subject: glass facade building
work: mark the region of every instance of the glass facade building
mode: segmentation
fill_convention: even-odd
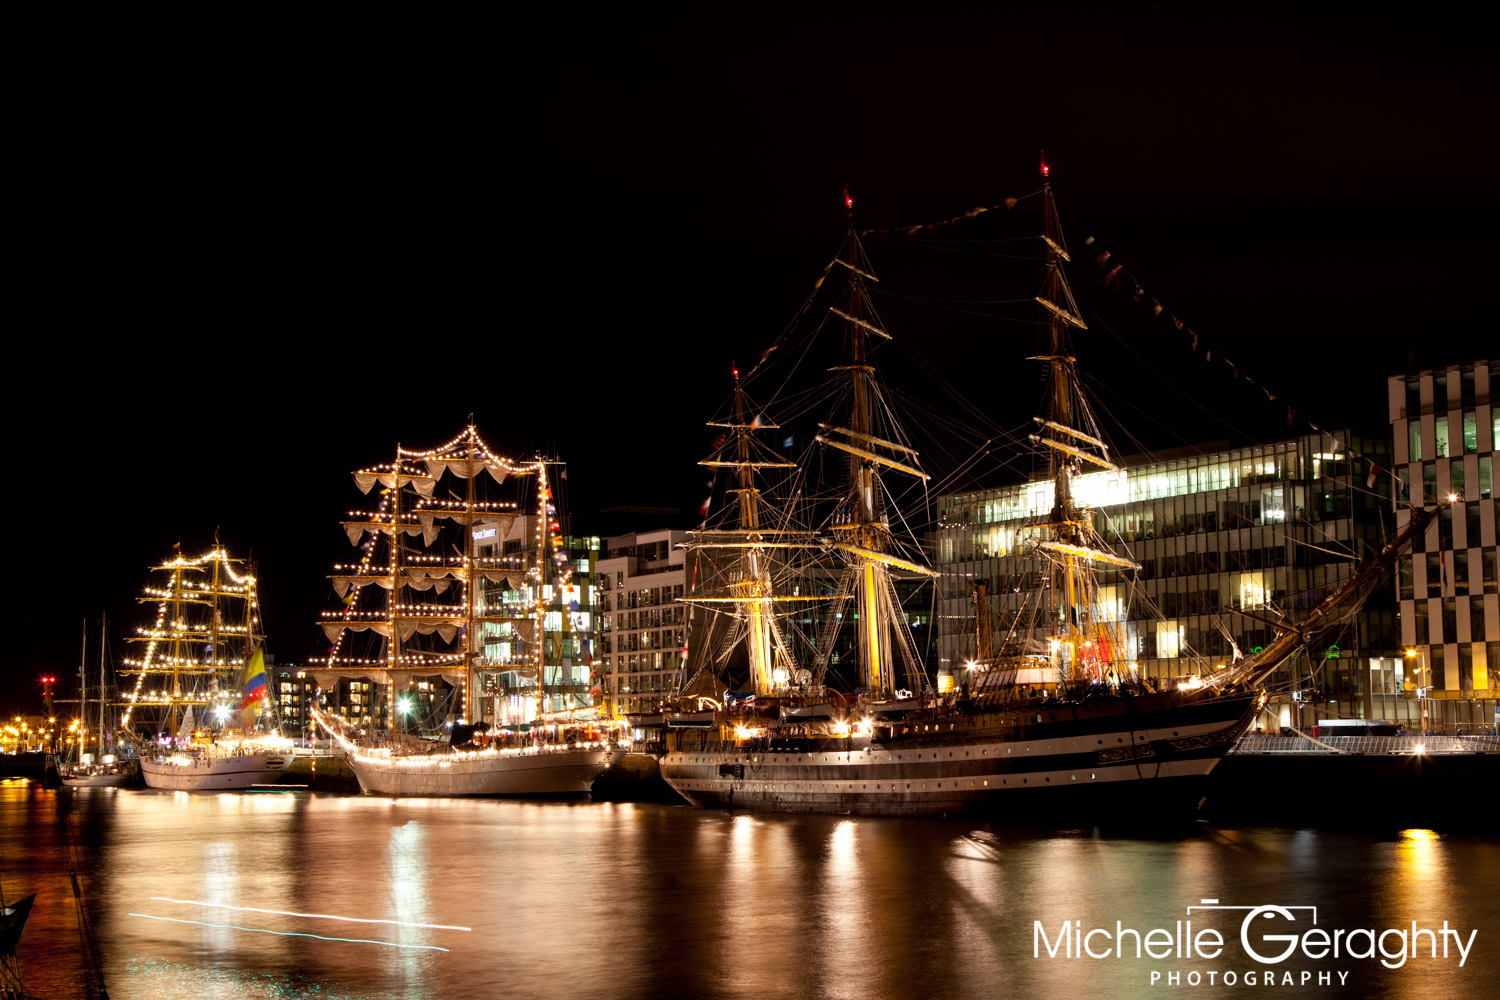
[[[535,569],[542,540],[542,521],[535,514],[516,517],[503,534],[490,522],[477,522],[474,529],[476,559],[499,570],[479,579],[475,600],[477,616],[514,617],[517,623],[483,623],[483,656],[476,664],[476,681],[485,719],[504,725],[527,723],[536,716],[537,705],[534,627],[532,620],[537,599]],[[570,535],[565,529],[556,541],[572,570],[567,584],[546,583],[540,595],[545,605],[540,653],[543,665],[542,711],[551,713],[593,706],[591,675],[594,666],[597,590],[593,580],[601,542],[598,537]],[[555,580],[553,565],[547,566],[547,579]]]
[[[1495,464],[1500,415],[1493,398],[1500,376],[1500,357],[1409,373],[1387,380],[1396,486],[1396,518],[1404,525],[1409,517],[1408,504],[1447,499],[1451,503],[1417,540],[1398,567],[1395,589],[1411,687],[1420,704],[1429,729],[1486,728],[1494,723],[1500,684],[1500,587],[1497,583]]]
[[[1121,623],[1122,657],[1143,678],[1164,686],[1204,676],[1270,642],[1276,620],[1298,621],[1346,582],[1363,556],[1394,528],[1388,481],[1367,486],[1363,463],[1353,462],[1337,439],[1384,466],[1390,454],[1384,435],[1342,431],[1250,447],[1157,455],[1151,461],[1125,460],[1119,471],[1080,475],[1074,480],[1076,499],[1091,509],[1096,529],[1117,554],[1142,565],[1138,572],[1111,571],[1100,576],[1095,620]],[[965,662],[976,657],[974,584],[984,581],[990,619],[1002,629],[1021,613],[1024,601],[1042,584],[1028,547],[1042,537],[1053,500],[1053,482],[1042,480],[940,498],[937,536],[939,669],[960,676]],[[1264,725],[1307,725],[1328,717],[1409,718],[1412,710],[1401,692],[1405,678],[1393,600],[1382,587],[1345,626],[1322,639],[1308,660],[1282,667]]]

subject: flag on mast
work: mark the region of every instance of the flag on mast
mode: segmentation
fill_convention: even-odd
[[[260,717],[267,694],[267,681],[264,665],[263,646],[258,646],[247,662],[244,669],[244,693],[242,703],[242,728],[248,730],[252,728]]]

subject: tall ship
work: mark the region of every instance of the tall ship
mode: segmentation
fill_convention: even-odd
[[[291,742],[276,731],[269,707],[256,576],[243,560],[231,556],[216,538],[213,547],[199,557],[184,556],[178,543],[172,558],[153,568],[153,580],[138,600],[155,610],[154,620],[128,637],[140,654],[126,659],[120,674],[135,680],[125,699],[121,728],[136,741],[142,777],[149,788],[182,791],[228,791],[281,780],[290,763]]]
[[[365,792],[407,796],[580,796],[627,751],[587,696],[587,620],[579,610],[580,586],[564,536],[547,460],[513,461],[488,446],[472,423],[450,441],[429,451],[397,447],[393,461],[354,473],[355,483],[367,495],[378,487],[374,509],[350,512],[342,526],[360,554],[356,562],[336,566],[331,583],[342,605],[321,621],[330,645],[328,655],[313,671],[324,702],[311,716],[340,745]]]
[[[663,778],[694,805],[782,811],[917,816],[976,813],[1007,822],[1106,822],[1191,815],[1204,794],[1208,774],[1263,708],[1265,680],[1316,633],[1361,601],[1400,550],[1438,511],[1416,511],[1405,530],[1300,623],[1278,623],[1278,638],[1231,667],[1185,683],[1165,685],[1136,676],[1117,617],[1100,613],[1101,587],[1128,589],[1139,566],[1101,537],[1102,518],[1080,499],[1074,483],[1087,472],[1120,472],[1082,390],[1070,332],[1086,328],[1062,268],[1069,259],[1044,168],[1041,192],[1043,273],[1034,298],[1048,337],[1038,358],[1045,375],[1044,405],[1029,436],[1051,498],[1024,531],[1033,570],[1020,612],[996,622],[982,582],[973,587],[974,654],[959,685],[949,673],[931,677],[918,654],[903,592],[938,576],[896,499],[918,493],[928,476],[877,373],[873,350],[892,339],[872,307],[868,285],[877,279],[850,218],[846,248],[835,262],[848,274],[847,291],[826,313],[844,332],[844,359],[836,366],[838,411],[819,427],[810,461],[842,471],[842,485],[824,489],[755,436],[775,425],[748,401],[738,376],[722,442],[704,464],[731,477],[719,515],[688,537],[698,586],[685,599],[696,613],[680,695],[660,717],[636,721],[661,728]],[[856,683],[838,693],[832,679],[857,663]],[[806,395],[792,395],[782,407],[806,413]]]
[[[89,680],[86,668],[87,650],[87,622],[82,629],[79,672],[79,716],[70,727],[68,737],[71,745],[65,759],[59,766],[59,775],[64,787],[116,787],[125,785],[132,776],[131,763],[122,752],[125,744],[116,741],[114,728],[110,722],[107,670],[107,619],[101,615],[97,701],[91,705]]]

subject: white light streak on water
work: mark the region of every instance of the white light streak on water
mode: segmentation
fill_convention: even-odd
[[[149,897],[154,901],[164,901],[178,904],[214,908],[316,919],[325,919],[372,924],[384,924],[407,927],[465,931],[472,931],[470,927],[429,923],[413,923],[387,919],[359,918],[328,914],[310,913],[240,906],[179,899],[167,897]]]
[[[395,948],[429,950],[445,952],[449,950],[438,946],[406,944],[369,939],[354,939],[326,936],[302,932],[290,932],[215,923],[130,912],[129,916],[155,920],[195,925],[212,928],[226,929],[288,937],[303,937],[333,942],[356,943],[366,943]]]

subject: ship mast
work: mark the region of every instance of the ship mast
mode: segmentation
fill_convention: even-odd
[[[83,629],[81,639],[79,674],[79,719],[81,725],[86,726],[87,718],[86,651],[87,618],[83,622]],[[77,759],[81,762],[84,733],[77,733],[78,739]]]
[[[906,445],[874,435],[874,368],[868,361],[868,334],[890,339],[890,335],[864,317],[865,279],[877,280],[862,268],[858,235],[853,223],[853,201],[846,188],[847,259],[839,261],[849,270],[848,311],[832,310],[847,322],[850,363],[840,367],[850,378],[849,427],[824,426],[816,441],[849,454],[849,492],[841,509],[847,519],[832,526],[834,547],[844,552],[853,575],[861,683],[873,700],[886,701],[896,693],[894,659],[898,642],[912,673],[918,668],[905,631],[893,637],[892,624],[901,618],[891,575],[892,567],[927,576],[937,576],[931,569],[891,553],[890,525],[880,519],[885,507],[879,467],[889,468],[925,480],[930,477],[911,464],[917,453]],[[884,452],[900,452],[900,460]]]
[[[465,541],[464,562],[466,573],[464,585],[467,623],[465,627],[464,660],[464,688],[461,694],[459,722],[475,721],[470,710],[470,702],[472,697],[475,650],[475,596],[478,580],[475,570],[474,537],[475,476],[474,461],[476,446],[476,434],[471,418],[467,431],[467,470],[465,515],[463,520]]]
[[[100,663],[99,722],[98,737],[99,755],[98,762],[102,763],[105,750],[106,676],[107,618],[101,611],[100,654]]]
[[[392,585],[386,593],[387,619],[393,625],[388,640],[387,700],[387,729],[393,732],[396,728],[396,681],[397,671],[400,667],[403,642],[397,622],[402,575],[400,562],[401,546],[401,463],[402,447],[398,441],[392,468],[392,483],[390,487],[392,524],[389,562]]]
[[[1065,681],[1077,680],[1084,662],[1083,649],[1091,649],[1098,680],[1104,680],[1104,651],[1117,644],[1108,642],[1092,622],[1094,563],[1121,569],[1139,569],[1139,565],[1096,546],[1091,511],[1078,507],[1073,486],[1084,462],[1115,474],[1120,470],[1109,458],[1107,445],[1092,429],[1077,426],[1091,421],[1081,398],[1074,403],[1075,359],[1070,353],[1070,328],[1087,329],[1061,267],[1069,260],[1050,187],[1050,166],[1041,162],[1045,266],[1041,293],[1035,299],[1048,316],[1048,353],[1037,359],[1049,363],[1051,388],[1048,419],[1037,418],[1040,433],[1030,435],[1030,440],[1050,448],[1049,469],[1054,488],[1054,503],[1045,523],[1051,537],[1037,544],[1052,559],[1052,620],[1046,624],[1057,630],[1051,651]]]
[[[536,670],[536,721],[533,727],[537,742],[543,742],[544,732],[540,724],[546,710],[545,685],[546,663],[546,633],[545,628],[547,599],[545,595],[546,567],[549,561],[550,535],[547,510],[550,490],[547,477],[545,463],[538,457],[536,465],[538,478],[537,551],[537,577],[535,585],[535,594],[533,636],[535,644]]]
[[[1069,366],[1076,360],[1068,354],[1068,327],[1079,320],[1062,305],[1071,298],[1061,269],[1060,244],[1052,192],[1048,178],[1050,170],[1044,161],[1042,165],[1044,242],[1046,246],[1046,271],[1043,284],[1043,296],[1055,307],[1049,311],[1049,358],[1052,386],[1051,419],[1061,427],[1073,428],[1070,374]],[[1054,538],[1068,545],[1079,545],[1081,533],[1072,493],[1072,480],[1077,468],[1077,459],[1056,450],[1049,457],[1054,485],[1054,502],[1050,522]],[[1070,675],[1078,659],[1079,625],[1077,614],[1078,567],[1074,555],[1063,554],[1060,561],[1063,580],[1060,596],[1065,602],[1063,613],[1067,630],[1065,672]]]
[[[883,698],[895,687],[887,665],[889,647],[878,606],[884,580],[883,567],[873,559],[863,558],[856,584],[856,601],[861,621],[859,649],[861,677],[868,691],[877,698]],[[852,198],[845,192],[850,293],[848,325],[851,343],[851,437],[872,436],[868,380],[874,371],[866,362],[866,337],[860,314],[862,292],[858,267],[858,243],[853,223]],[[849,467],[856,514],[852,527],[859,546],[873,552],[883,551],[885,539],[876,522],[879,480],[869,459],[851,453]]]
[[[703,605],[717,614],[721,606],[732,606],[733,632],[723,647],[726,651],[742,639],[746,642],[750,687],[757,696],[783,693],[796,674],[796,657],[777,621],[776,604],[823,599],[805,594],[776,593],[778,576],[784,576],[785,565],[773,552],[822,548],[807,532],[790,526],[789,512],[765,501],[756,476],[764,470],[798,468],[795,462],[781,461],[753,438],[753,431],[775,429],[780,425],[762,420],[744,389],[737,366],[732,369],[734,381],[733,402],[729,422],[710,421],[708,425],[733,432],[733,440],[716,442],[715,451],[699,465],[711,469],[733,469],[734,483],[726,492],[738,494],[734,527],[690,531],[684,549],[733,552],[733,559],[724,559],[724,596],[689,595],[682,603]]]
[[[775,686],[770,620],[772,611],[764,602],[771,592],[769,575],[763,563],[767,556],[761,549],[752,548],[745,551],[741,580],[733,588],[744,597],[752,689],[759,695],[770,694]],[[737,474],[740,516],[739,527],[749,541],[759,541],[759,491],[755,484],[750,452],[749,417],[746,411],[746,401],[737,367],[734,374]]]

